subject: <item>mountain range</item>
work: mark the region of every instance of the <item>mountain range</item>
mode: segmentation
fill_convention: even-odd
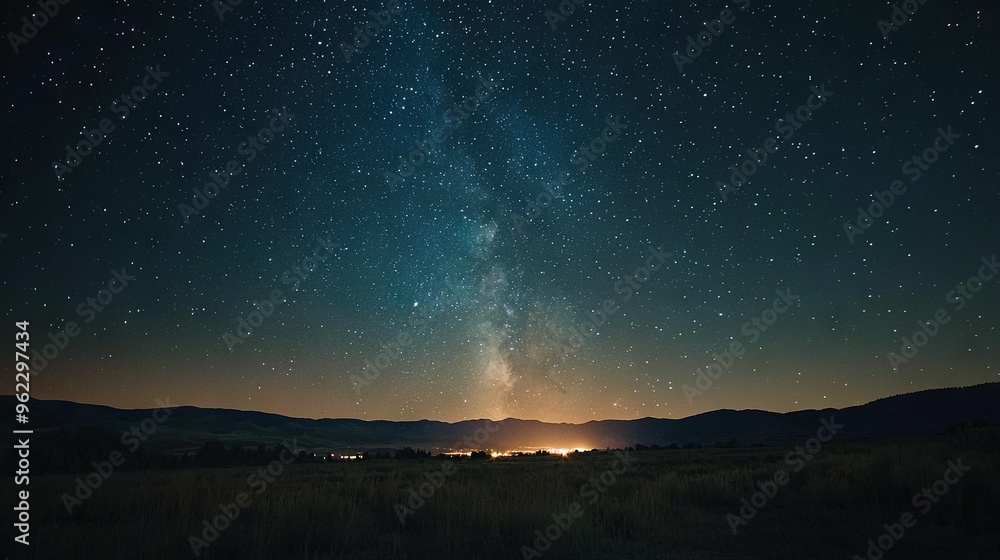
[[[884,398],[858,406],[778,413],[758,410],[719,410],[679,419],[644,418],[629,420],[600,420],[579,424],[555,423],[509,418],[496,425],[483,419],[450,423],[430,420],[402,421],[343,419],[303,419],[261,412],[179,406],[161,423],[150,422],[154,409],[122,410],[106,406],[54,400],[31,400],[30,427],[37,433],[91,425],[122,433],[146,421],[146,427],[155,426],[148,439],[150,448],[162,451],[193,451],[209,440],[221,440],[226,446],[272,444],[294,440],[297,448],[332,451],[398,449],[408,446],[437,452],[464,449],[525,450],[558,448],[579,449],[622,448],[638,444],[662,446],[695,442],[707,445],[733,440],[740,445],[779,445],[800,443],[815,435],[824,420],[843,426],[836,435],[838,441],[917,437],[936,435],[961,424],[986,424],[1000,427],[1000,382],[967,387],[935,389]],[[13,396],[1,396],[0,401],[12,409],[15,403]]]

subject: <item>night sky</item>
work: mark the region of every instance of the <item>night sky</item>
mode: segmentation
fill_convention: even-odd
[[[789,410],[849,406],[908,391],[1000,381],[1000,281],[986,264],[999,252],[997,4],[928,0],[909,21],[882,34],[894,10],[888,2],[563,2],[537,2],[271,2],[248,0],[224,12],[202,2],[69,2],[25,43],[10,38],[38,8],[25,1],[4,4],[2,217],[3,309],[11,334],[14,321],[30,320],[33,351],[63,341],[33,362],[32,397],[148,409],[167,396],[172,404],[259,410],[294,416],[406,420],[520,417],[562,422],[649,417],[678,418],[720,408]],[[904,363],[892,358],[940,309],[947,319]],[[93,130],[105,138],[78,161],[66,155]],[[858,214],[896,187],[892,202],[860,227]],[[722,188],[741,165],[753,175],[737,187]],[[717,38],[705,30],[712,19],[729,20]],[[396,10],[384,27],[369,11]],[[684,53],[701,32],[710,45]],[[366,24],[375,38],[356,38]]]

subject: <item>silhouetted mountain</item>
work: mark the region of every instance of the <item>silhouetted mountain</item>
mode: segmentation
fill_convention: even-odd
[[[651,419],[591,421],[583,424],[547,423],[531,420],[508,419],[480,445],[461,443],[485,425],[483,419],[451,423],[424,420],[404,422],[345,419],[299,419],[268,413],[184,406],[175,408],[173,414],[152,433],[144,447],[161,451],[194,451],[210,440],[222,440],[227,446],[272,445],[295,439],[298,448],[333,450],[366,450],[411,447],[438,451],[461,448],[472,449],[598,448],[697,442],[707,445],[734,439],[742,445],[757,443],[776,445],[800,442],[815,435],[823,419],[833,419],[844,426],[835,438],[840,441],[937,435],[958,424],[979,422],[1000,427],[1000,382],[969,387],[930,390],[880,399],[864,405],[840,409],[806,410],[780,414],[756,410],[720,410],[681,419]],[[38,433],[58,428],[94,426],[121,433],[151,417],[152,410],[121,410],[110,407],[69,402],[31,400],[31,427]],[[0,397],[8,411],[13,408],[13,396]]]

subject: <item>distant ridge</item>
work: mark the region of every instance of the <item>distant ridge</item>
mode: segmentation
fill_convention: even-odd
[[[695,442],[707,445],[734,439],[741,445],[756,443],[775,445],[800,442],[815,435],[822,419],[832,418],[844,427],[837,435],[837,441],[914,437],[936,435],[958,424],[981,422],[1000,427],[1000,382],[966,387],[934,389],[881,398],[867,404],[839,409],[806,410],[784,413],[755,410],[718,410],[680,419],[599,420],[582,424],[548,423],[532,420],[508,419],[481,447],[495,449],[598,448]],[[410,447],[439,451],[452,448],[484,425],[484,419],[450,423],[429,420],[405,421],[342,419],[303,419],[262,412],[180,406],[149,440],[150,447],[164,451],[191,450],[214,438],[231,445],[273,444],[296,437],[299,447],[318,449],[346,449],[363,450]],[[121,410],[105,406],[62,401],[31,400],[31,427],[38,432],[65,427],[93,425],[121,432],[149,417],[152,410]],[[13,396],[1,396],[0,400],[11,409],[14,404]]]

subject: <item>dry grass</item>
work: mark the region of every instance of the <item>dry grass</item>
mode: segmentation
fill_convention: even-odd
[[[247,485],[248,468],[116,473],[71,517],[62,506],[60,495],[76,486],[72,476],[32,477],[32,516],[31,553],[17,558],[193,559],[187,536],[201,532],[202,520],[219,513],[218,504],[233,502],[239,492],[249,492],[254,501],[200,557],[210,559],[275,560],[456,558],[493,560],[523,558],[519,549],[577,500],[586,511],[542,557],[620,559],[643,558],[848,558],[865,552],[867,539],[881,535],[883,523],[896,521],[904,511],[912,511],[911,496],[943,475],[948,460],[960,458],[973,469],[907,534],[886,558],[997,558],[1000,520],[1000,449],[997,440],[963,436],[901,443],[827,445],[734,537],[724,516],[739,509],[741,497],[749,497],[756,482],[772,478],[777,469],[791,470],[782,458],[787,449],[680,450],[633,453],[636,463],[594,504],[580,497],[580,486],[610,468],[615,456],[603,453],[560,457],[529,457],[486,462],[458,461],[456,474],[402,526],[392,506],[405,500],[409,487],[421,484],[424,472],[439,467],[438,460],[294,465],[258,496]]]

